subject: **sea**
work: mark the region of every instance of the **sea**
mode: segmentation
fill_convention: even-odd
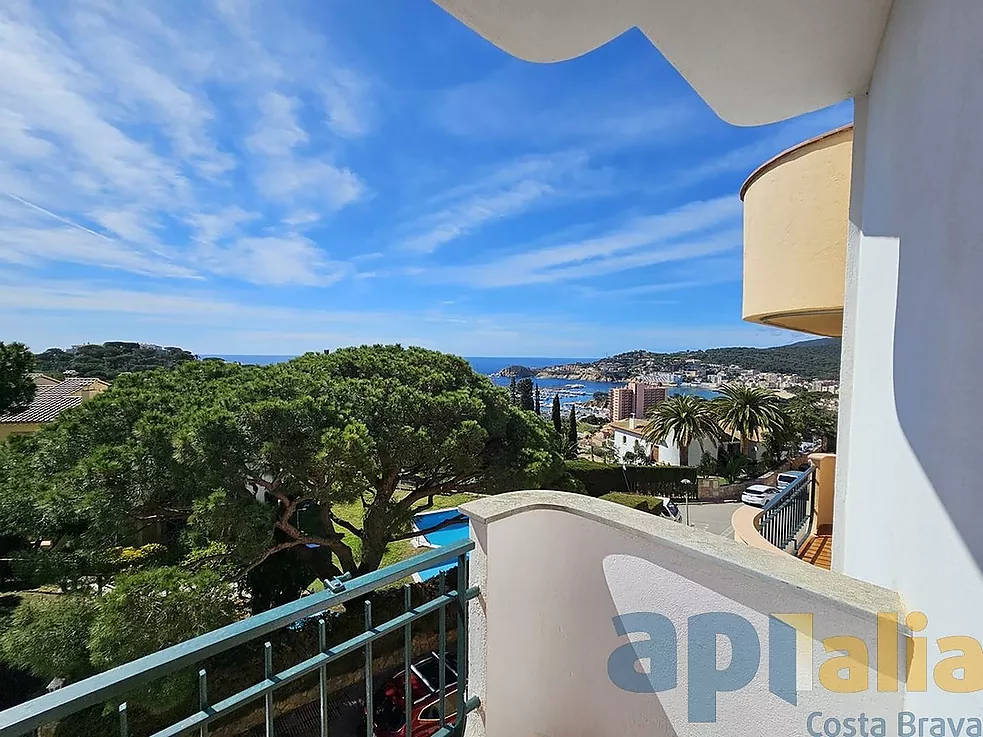
[[[553,394],[559,394],[561,407],[567,409],[572,405],[581,405],[592,398],[593,394],[599,392],[607,393],[611,389],[625,386],[625,382],[600,382],[545,378],[532,378],[540,388],[543,407],[552,400]],[[489,376],[510,365],[521,365],[533,369],[573,363],[588,363],[598,359],[587,357],[465,357],[476,372]],[[206,356],[244,364],[267,365],[288,361],[296,356],[287,355],[246,355],[228,354]],[[702,387],[682,385],[670,388],[669,395],[686,394],[710,398],[718,394],[712,390]],[[511,377],[491,376],[493,383],[502,386],[509,386]]]

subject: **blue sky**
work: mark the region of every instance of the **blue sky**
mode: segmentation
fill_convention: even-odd
[[[853,118],[849,103],[771,126],[739,129],[720,121],[639,31],[632,31],[578,60],[537,66],[503,54],[427,0],[286,0],[250,3],[245,0],[5,2],[0,6],[0,290],[0,340],[22,340],[35,348],[118,339],[180,345],[200,353],[292,353],[366,342],[417,344],[467,355],[600,355],[639,348],[655,350],[786,343],[805,336],[741,323],[741,182],[756,166],[788,146]]]

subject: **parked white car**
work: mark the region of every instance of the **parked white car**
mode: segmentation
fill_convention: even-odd
[[[754,506],[762,507],[766,504],[779,493],[779,489],[775,487],[762,484],[755,484],[749,486],[742,494],[741,499],[743,503]]]
[[[799,478],[801,474],[798,472],[784,472],[777,475],[776,485],[779,490],[782,490]]]

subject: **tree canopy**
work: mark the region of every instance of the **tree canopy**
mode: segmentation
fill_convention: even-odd
[[[35,396],[36,386],[29,374],[34,368],[34,357],[24,344],[15,342],[6,344],[0,341],[0,414],[29,405]]]
[[[524,410],[531,411],[535,411],[535,403],[533,381],[529,378],[521,378],[517,384],[517,390],[519,406]]]
[[[411,516],[439,496],[464,491],[494,492],[540,485],[563,475],[563,466],[545,422],[509,403],[508,393],[474,372],[463,359],[417,348],[371,346],[303,356],[290,362],[260,368],[207,360],[183,363],[174,370],[121,375],[110,390],[62,416],[35,436],[0,445],[0,532],[35,541],[49,538],[77,571],[99,572],[106,548],[131,544],[138,533],[160,530],[172,559],[191,565],[221,566],[227,578],[239,576],[285,551],[296,551],[317,575],[328,576],[344,570],[362,573],[378,568],[388,543],[412,536]],[[355,505],[362,511],[355,520],[338,513],[339,505]]]
[[[122,373],[151,370],[157,368],[172,368],[182,363],[197,360],[196,355],[177,347],[167,347],[131,342],[114,341],[101,344],[90,344],[75,346],[69,349],[51,348],[37,355],[36,362],[39,372],[60,375],[71,370],[82,376],[113,380]]]
[[[780,433],[785,429],[787,419],[777,394],[769,389],[736,385],[726,385],[720,388],[720,396],[712,400],[717,410],[718,417],[725,428],[739,437],[741,442],[741,453],[747,454],[748,445],[753,440],[769,434]]]

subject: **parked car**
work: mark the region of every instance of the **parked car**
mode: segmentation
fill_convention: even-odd
[[[437,653],[432,653],[411,665],[411,685],[413,702],[412,713],[412,736],[417,737],[429,737],[440,729],[440,704],[439,683],[440,663]],[[403,737],[405,733],[405,672],[401,671],[383,685],[374,695],[373,733],[378,737]],[[457,703],[457,664],[455,655],[447,654],[445,661],[445,694],[444,702],[445,724],[453,725],[456,719]],[[364,725],[359,734],[365,734]]]
[[[775,487],[762,484],[754,484],[747,487],[741,497],[743,503],[754,506],[762,507],[770,501],[779,493],[779,489]]]
[[[779,490],[782,490],[799,478],[801,474],[797,472],[785,472],[777,474],[776,485]]]

